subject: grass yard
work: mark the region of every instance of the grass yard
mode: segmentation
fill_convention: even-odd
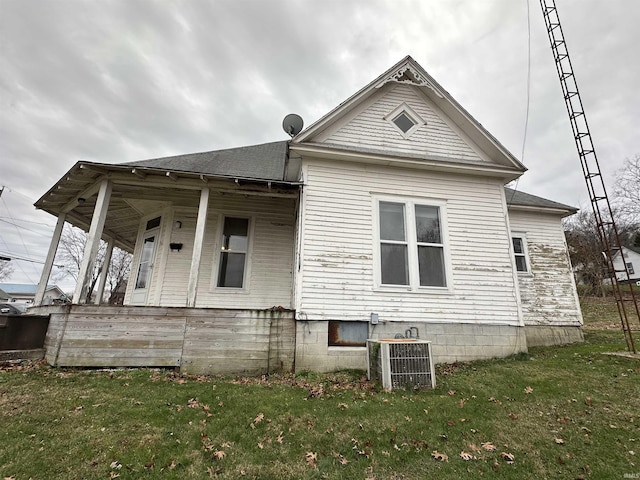
[[[66,479],[253,479],[452,479],[485,477],[511,479],[619,479],[640,477],[640,360],[602,353],[626,349],[622,333],[615,330],[586,330],[586,343],[564,347],[532,349],[528,354],[505,359],[439,367],[437,390],[384,392],[363,380],[361,373],[315,374],[261,378],[182,377],[170,371],[145,369],[105,371],[55,369],[39,364],[0,369],[0,479],[31,480]]]

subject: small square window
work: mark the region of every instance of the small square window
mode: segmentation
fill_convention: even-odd
[[[395,118],[394,118],[393,122],[403,133],[407,133],[411,128],[413,128],[416,123],[404,112],[403,112]]]

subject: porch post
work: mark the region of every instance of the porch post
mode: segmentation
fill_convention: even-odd
[[[98,286],[96,298],[94,303],[97,305],[101,304],[103,300],[103,296],[107,278],[110,267],[111,259],[115,241],[113,238],[109,238],[102,267],[101,275]]]
[[[201,191],[193,250],[190,272],[187,296],[187,307],[195,307],[202,249],[206,225],[210,189],[204,187]]]
[[[61,213],[58,218],[45,262],[43,268],[40,280],[38,284],[36,293],[33,304],[37,306],[42,304],[47,285],[50,277],[55,257],[63,229],[66,217],[66,213]]]
[[[72,301],[75,304],[86,303],[86,298],[91,281],[91,274],[95,261],[105,221],[112,189],[112,184],[108,179],[104,179],[100,185],[89,231],[88,233],[82,261],[78,275],[78,280]]]

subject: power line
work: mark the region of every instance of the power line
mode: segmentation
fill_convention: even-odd
[[[42,261],[33,259],[17,255],[4,252],[0,252],[0,258],[4,259],[7,258],[10,260],[18,260],[23,261],[40,264],[44,264],[46,262]],[[53,265],[59,268],[64,268],[64,265],[61,265],[55,264]],[[25,273],[26,275],[26,272],[22,272]]]

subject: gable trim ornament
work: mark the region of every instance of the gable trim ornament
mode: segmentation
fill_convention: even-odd
[[[443,96],[427,78],[409,64],[404,64],[392,72],[378,83],[374,88],[380,88],[386,84],[392,82],[430,88],[439,98],[443,98]]]

